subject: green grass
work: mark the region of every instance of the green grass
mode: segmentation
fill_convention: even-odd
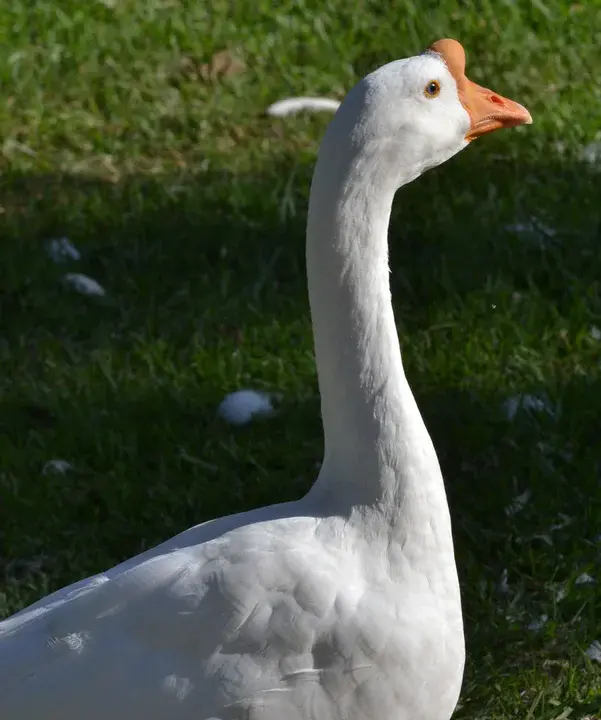
[[[601,110],[601,5],[560,1],[392,2],[294,1],[214,0],[13,1],[0,9],[0,614],[7,615],[57,587],[103,569],[205,518],[299,496],[312,483],[321,454],[321,433],[304,272],[304,228],[310,172],[328,116],[272,120],[261,115],[266,104],[290,93],[341,95],[362,74],[389,59],[414,54],[439,36],[454,35],[467,47],[469,75],[528,106],[536,124],[486,139],[402,192],[395,207],[391,236],[393,294],[408,373],[441,458],[449,493],[464,600],[469,656],[458,718],[600,718],[601,672],[582,652],[601,635],[600,587],[574,584],[583,571],[601,579],[597,536],[601,529],[601,343],[590,331],[601,324],[601,214],[598,171],[580,161],[581,147],[597,139]],[[281,391],[284,397],[281,419],[234,430],[215,419],[216,406],[227,391],[246,386]],[[547,396],[556,414],[522,412],[508,423],[501,404],[519,392]],[[245,71],[216,81],[203,80],[202,64],[224,48],[245,62]],[[66,234],[85,253],[81,262],[56,267],[46,256],[46,241]],[[107,298],[81,297],[60,282],[64,271],[86,272],[107,287]],[[556,230],[555,236],[510,233],[505,227],[533,216]],[[55,457],[69,460],[76,469],[64,475],[42,474],[44,464]],[[522,511],[508,518],[504,508],[527,488],[533,495]],[[539,633],[526,626],[544,613],[549,620]],[[563,513],[572,522],[555,531]],[[509,592],[499,589],[506,568]]]

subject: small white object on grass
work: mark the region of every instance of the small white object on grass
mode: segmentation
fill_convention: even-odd
[[[601,141],[594,141],[584,146],[581,152],[581,159],[585,162],[592,166],[597,166],[601,164]]]
[[[559,513],[560,520],[556,523],[552,525],[549,529],[552,532],[562,529],[568,526],[572,523],[572,518],[562,513]]]
[[[306,97],[291,97],[275,102],[266,109],[266,114],[271,116],[282,117],[304,112],[336,112],[340,105],[340,101],[328,98]]]
[[[544,627],[548,620],[548,615],[544,614],[538,618],[531,621],[528,625],[528,629],[534,632],[538,632]]]
[[[262,392],[248,389],[244,389],[232,393],[226,396],[219,406],[218,413],[221,417],[231,424],[240,426],[248,423],[257,415],[267,416],[274,413],[274,408],[269,394]]]
[[[568,596],[569,592],[568,588],[566,584],[559,584],[559,585],[556,591],[555,598],[556,602],[560,602]]]
[[[582,573],[575,581],[575,585],[588,585],[595,584],[596,580],[588,573]]]
[[[505,512],[508,517],[514,516],[515,515],[522,510],[529,501],[533,492],[529,489],[526,489],[524,492],[514,498],[510,504],[505,508]]]
[[[87,276],[80,273],[68,273],[64,275],[64,280],[80,293],[92,296],[105,296],[106,292],[102,286],[95,280]]]
[[[586,655],[592,660],[601,663],[601,643],[598,641],[593,641],[586,651]]]
[[[518,235],[523,234],[527,234],[532,235],[537,234],[546,236],[550,238],[554,237],[558,233],[555,229],[550,227],[543,223],[537,218],[533,216],[526,223],[516,223],[512,225],[505,226],[505,230]]]
[[[61,474],[65,474],[67,471],[72,469],[74,467],[68,461],[61,459],[53,459],[46,462],[42,470],[42,475],[47,475],[51,473]]]
[[[601,331],[598,327],[593,325],[590,329],[590,334],[593,340],[597,341],[601,340]]]
[[[530,395],[517,395],[508,399],[503,405],[507,419],[510,421],[514,420],[519,410],[525,410],[528,412],[545,412],[550,415],[554,415],[552,408],[543,400],[537,397]]]
[[[52,260],[57,263],[63,262],[66,260],[72,260],[77,261],[81,259],[81,254],[79,251],[67,237],[54,239],[49,242],[48,251]]]

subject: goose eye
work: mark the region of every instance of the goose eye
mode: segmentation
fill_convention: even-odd
[[[437,96],[440,92],[440,83],[435,80],[431,80],[425,85],[424,92],[427,98],[433,98]]]

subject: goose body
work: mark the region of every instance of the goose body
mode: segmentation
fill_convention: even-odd
[[[463,73],[464,51],[455,41],[440,41],[423,55],[389,64],[364,79],[349,93],[328,129],[320,151],[312,186],[307,235],[307,269],[324,424],[325,456],[316,484],[303,499],[203,523],[101,574],[64,588],[0,623],[0,719],[5,720],[448,720],[456,704],[463,675],[464,645],[460,597],[446,495],[435,452],[403,371],[388,285],[387,227],[395,189],[460,151],[474,136],[531,120],[523,107],[468,82]]]

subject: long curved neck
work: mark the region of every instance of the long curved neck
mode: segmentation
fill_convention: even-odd
[[[406,522],[411,522],[412,508],[423,517],[424,503],[446,508],[446,498],[438,461],[430,438],[405,376],[390,296],[387,234],[392,203],[397,186],[413,179],[418,173],[407,173],[400,183],[388,165],[386,152],[341,152],[334,137],[331,148],[326,135],[312,181],[307,234],[307,271],[324,430],[325,454],[321,472],[309,496],[338,507],[375,506],[396,517],[401,504]]]

